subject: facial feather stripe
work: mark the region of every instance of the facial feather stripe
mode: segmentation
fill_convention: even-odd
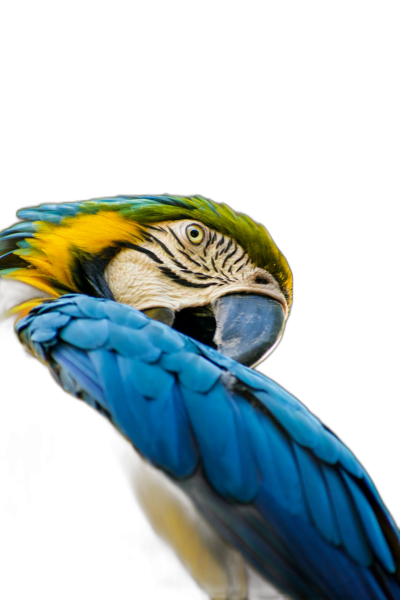
[[[111,260],[105,271],[104,277],[115,299],[119,302],[125,303],[143,310],[159,307],[164,307],[174,311],[179,311],[192,306],[203,306],[228,293],[253,293],[270,296],[281,302],[286,315],[288,309],[286,301],[278,283],[270,273],[254,265],[249,255],[230,237],[225,234],[213,231],[196,222],[189,220],[161,223],[159,231],[147,230],[145,242],[140,245],[125,244],[125,248]],[[201,243],[193,243],[188,236],[187,230],[201,226],[204,233]]]
[[[111,247],[123,248],[128,241],[139,246],[149,241],[151,232],[162,242],[158,235],[167,233],[165,222],[173,223],[186,218],[197,221],[214,232],[209,238],[200,257],[191,254],[192,259],[202,265],[202,269],[215,276],[222,270],[229,277],[233,275],[236,269],[232,261],[238,261],[237,266],[242,267],[236,252],[231,255],[237,245],[243,254],[249,256],[252,264],[271,273],[279,284],[289,307],[291,303],[292,277],[286,261],[263,226],[256,223],[245,215],[235,212],[224,204],[219,204],[200,196],[189,197],[163,195],[159,196],[121,196],[113,198],[103,198],[73,203],[47,204],[20,211],[19,216],[24,220],[0,234],[0,275],[28,283],[54,297],[70,292],[83,291],[76,286],[77,278],[73,272],[80,258],[95,258]],[[174,250],[174,265],[183,264],[187,270],[200,271],[199,265],[193,263],[189,270],[188,259]],[[214,243],[219,245],[213,260],[209,260],[208,250]],[[221,255],[227,260],[220,262]],[[179,236],[175,240],[179,247]],[[189,255],[188,250],[180,246]]]

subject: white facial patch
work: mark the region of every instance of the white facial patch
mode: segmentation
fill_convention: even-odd
[[[217,298],[229,293],[248,292],[266,295],[280,301],[287,316],[287,303],[276,280],[265,270],[255,266],[243,249],[231,238],[209,229],[199,222],[187,220],[162,222],[156,226],[149,227],[146,233],[147,240],[137,249],[123,249],[111,260],[105,271],[105,278],[116,301],[130,305],[140,310],[158,307],[165,307],[178,312],[185,308],[207,305]]]

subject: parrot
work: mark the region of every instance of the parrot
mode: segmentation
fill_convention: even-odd
[[[170,545],[195,581],[212,599],[243,600],[249,598],[251,573],[258,577],[260,597],[283,597],[295,600],[400,600],[400,532],[366,470],[339,438],[288,391],[254,368],[276,348],[282,337],[294,299],[292,269],[265,227],[246,215],[204,197],[164,195],[120,196],[75,202],[49,203],[18,211],[19,222],[0,233],[0,277],[34,287],[39,294],[8,311],[17,316],[15,330],[24,347],[47,367],[59,386],[103,415],[131,444],[143,463],[145,474],[137,488],[138,499],[156,532]]]

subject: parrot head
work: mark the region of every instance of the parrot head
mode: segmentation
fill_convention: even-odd
[[[69,293],[81,293],[114,300],[132,306],[148,315],[248,366],[255,366],[276,346],[282,335],[292,302],[292,275],[286,260],[265,228],[245,215],[200,196],[183,197],[163,195],[159,196],[123,196],[72,203],[43,205],[18,212],[22,221],[0,234],[0,276],[26,283],[53,298]]]

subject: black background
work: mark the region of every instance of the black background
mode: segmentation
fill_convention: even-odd
[[[197,115],[189,116],[197,127],[176,136],[172,125],[166,134],[154,130],[137,140],[134,123],[125,131],[122,123],[107,130],[110,141],[94,127],[92,135],[74,129],[74,137],[58,129],[44,142],[39,126],[22,134],[8,152],[0,216],[0,229],[14,223],[17,209],[52,202],[67,202],[123,194],[200,194],[244,212],[264,223],[291,266],[294,277],[294,305],[280,346],[258,369],[292,393],[339,436],[367,469],[392,515],[400,523],[399,456],[398,446],[397,335],[394,329],[397,312],[397,256],[392,244],[397,238],[393,230],[395,197],[387,180],[393,166],[377,123],[366,122],[368,111],[361,106],[326,106],[319,111],[311,105],[306,112],[289,113],[290,103],[282,116],[260,114],[251,121],[251,111],[241,115],[240,126],[221,111],[214,114],[213,127],[203,131]],[[124,578],[132,559],[144,568],[130,516],[132,510],[128,493],[103,442],[107,434],[103,423],[87,410],[60,394],[43,367],[23,355],[10,336],[2,341],[3,472],[6,488],[3,518],[8,526],[6,540],[10,568],[25,572],[34,555],[38,556],[28,576],[43,583],[47,569],[55,570],[64,581],[77,581],[77,573],[109,574],[114,582]],[[149,533],[142,531],[143,545]],[[33,464],[26,467],[26,455]]]

